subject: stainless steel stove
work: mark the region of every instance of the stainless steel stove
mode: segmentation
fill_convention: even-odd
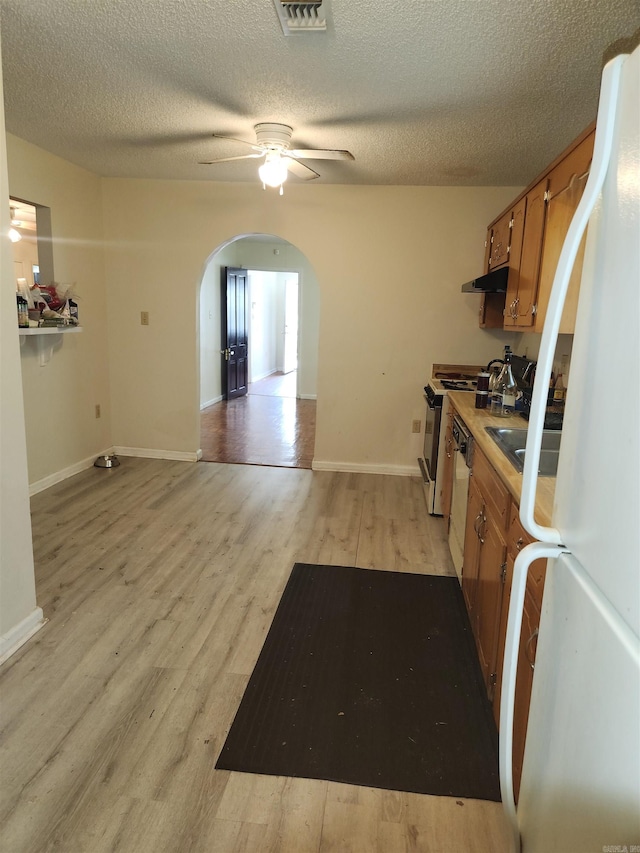
[[[484,366],[474,365],[434,364],[432,370],[432,376],[424,388],[426,404],[425,433],[423,457],[418,459],[422,474],[428,512],[433,515],[442,515],[442,473],[446,451],[445,447],[443,423],[447,413],[449,404],[447,397],[450,390],[475,392],[478,371],[483,371]]]

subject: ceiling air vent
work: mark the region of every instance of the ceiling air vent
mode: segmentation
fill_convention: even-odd
[[[288,35],[301,33],[326,32],[326,17],[325,10],[322,0],[277,0],[273,1],[280,20],[284,35]]]

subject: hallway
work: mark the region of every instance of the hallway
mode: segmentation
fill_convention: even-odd
[[[258,382],[249,384],[248,395],[228,401],[224,400],[201,411],[201,448],[203,461],[261,465],[310,469],[314,457],[316,401],[295,399],[296,371],[286,374],[273,374]]]

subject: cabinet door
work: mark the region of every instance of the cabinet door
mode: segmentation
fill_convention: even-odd
[[[492,229],[488,227],[485,243],[485,253],[483,269],[484,274],[490,272],[491,268],[490,262],[491,254],[491,243]]]
[[[507,625],[511,594],[514,562],[515,558],[507,545],[506,567],[498,629],[498,637],[496,659],[496,676],[492,704],[494,719],[498,728],[500,721],[500,706],[502,679]]]
[[[462,588],[474,635],[476,635],[476,623],[475,602],[480,545],[480,541],[477,534],[480,524],[485,516],[485,506],[479,489],[472,475],[470,480],[464,543],[464,553],[462,573]]]
[[[449,531],[453,487],[454,465],[453,441],[452,432],[453,411],[448,412],[445,433],[445,459],[443,471],[442,490],[442,509],[445,526],[445,531]]]
[[[535,319],[534,305],[537,301],[544,232],[546,217],[546,196],[548,181],[546,177],[528,193],[526,199],[526,215],[516,298],[510,313],[508,301],[507,314],[511,313],[511,325],[519,327],[529,328],[534,325]]]
[[[523,614],[521,639],[519,650],[514,711],[513,744],[513,764],[514,792],[517,800],[520,784],[533,679],[538,630],[540,618],[540,612],[535,603],[528,583],[525,595]]]
[[[493,270],[505,264],[509,261],[509,252],[511,232],[510,226],[511,220],[511,211],[502,217],[491,229],[491,242],[489,262],[489,269]]]
[[[509,273],[503,323],[505,327],[516,324],[514,314],[519,286],[520,266],[526,219],[526,196],[517,203],[512,213],[509,259]]]
[[[473,474],[476,484],[480,490],[487,505],[499,527],[506,531],[509,527],[511,503],[511,495],[507,488],[500,479],[486,457],[476,444],[473,459]]]
[[[497,675],[496,666],[498,643],[498,634],[503,593],[503,587],[506,568],[506,545],[492,512],[488,512],[479,529],[481,545],[479,555],[478,573],[474,607],[477,624],[476,642],[484,678],[490,701],[493,697]]]
[[[489,328],[503,328],[504,324],[505,298],[505,293],[482,293],[479,310],[479,327],[484,329]]]
[[[495,722],[499,726],[499,715],[502,675],[508,616],[511,592],[514,562],[519,552],[527,545],[534,541],[524,529],[520,523],[518,506],[514,503],[511,507],[509,529],[507,535],[507,547],[506,570],[498,634],[498,644],[496,662],[496,683],[493,701],[493,709]],[[547,560],[541,559],[533,562],[529,569],[527,584],[528,594],[537,609],[541,611]]]
[[[587,137],[560,163],[549,174],[549,196],[543,245],[535,326],[535,332],[541,332],[543,327],[552,284],[561,250],[570,224],[585,187],[593,150],[593,133]],[[560,327],[560,333],[572,334],[574,329],[585,242],[583,237],[574,266]]]

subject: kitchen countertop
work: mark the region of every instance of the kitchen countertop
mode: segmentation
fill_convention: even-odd
[[[486,426],[528,429],[528,422],[517,413],[510,418],[493,417],[487,409],[475,409],[475,394],[470,392],[460,392],[450,391],[449,399],[474,437],[477,446],[485,456],[518,504],[520,500],[522,476],[514,467],[491,437],[485,430]],[[555,477],[541,477],[538,481],[535,518],[538,523],[548,527],[551,523],[555,488]]]

